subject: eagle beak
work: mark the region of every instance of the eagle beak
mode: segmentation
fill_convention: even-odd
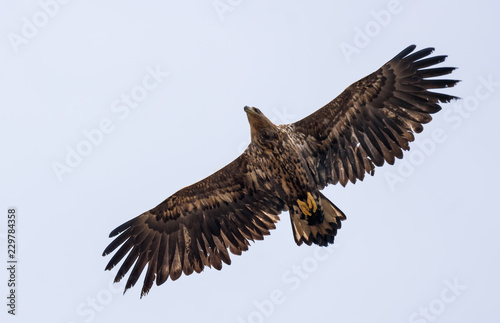
[[[257,114],[257,112],[255,108],[253,107],[246,106],[245,105],[244,110],[247,114],[251,113],[252,114]]]

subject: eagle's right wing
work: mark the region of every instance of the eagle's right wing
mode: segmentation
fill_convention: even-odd
[[[279,219],[278,214],[286,208],[283,201],[277,197],[276,189],[268,172],[260,170],[260,166],[251,153],[247,150],[233,162],[212,175],[175,193],[156,207],[121,225],[110,233],[110,237],[116,237],[103,252],[104,256],[118,249],[106,267],[108,271],[124,259],[114,281],[119,282],[133,266],[131,273],[126,284],[125,291],[136,283],[142,271],[148,265],[141,296],[147,294],[155,280],[157,285],[163,284],[169,276],[174,281],[183,274],[188,275],[194,271],[200,273],[206,265],[220,270],[223,262],[230,264],[228,249],[234,254],[239,255],[249,247],[249,240],[261,240],[270,230],[275,228],[275,224]]]
[[[452,87],[459,81],[450,79],[432,79],[433,77],[447,75],[455,69],[451,67],[427,68],[443,62],[447,56],[427,57],[434,51],[432,47],[412,53],[416,46],[411,45],[375,72],[351,85],[332,101],[320,109],[301,120],[289,126],[297,143],[302,146],[310,169],[315,172],[316,180],[320,189],[327,185],[339,182],[344,186],[350,181],[354,183],[357,179],[362,180],[366,172],[373,174],[374,166],[381,166],[386,162],[393,165],[395,158],[403,158],[402,150],[409,150],[408,143],[414,140],[413,132],[420,133],[423,129],[422,125],[430,121],[431,115],[441,109],[438,103],[448,102],[456,97],[427,90]]]

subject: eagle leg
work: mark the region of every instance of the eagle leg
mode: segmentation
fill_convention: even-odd
[[[307,204],[306,202],[302,201],[299,199],[297,199],[297,203],[303,214],[307,216],[311,216],[310,209]]]
[[[312,209],[312,213],[315,213],[317,209],[317,205],[314,199],[310,193],[311,192],[307,192],[307,202],[310,210],[311,209]]]
[[[313,214],[317,211],[317,205],[314,199],[310,193],[311,192],[307,192],[307,200],[303,201],[299,199],[297,199],[297,203],[303,214],[307,216],[311,216]]]

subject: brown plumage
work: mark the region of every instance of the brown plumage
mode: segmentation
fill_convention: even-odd
[[[328,104],[302,120],[288,125],[275,125],[256,108],[245,107],[251,130],[251,143],[241,156],[214,174],[192,185],[178,191],[154,208],[123,224],[110,233],[110,237],[117,236],[104,251],[103,256],[116,251],[105,268],[109,270],[123,260],[115,279],[117,283],[132,269],[124,290],[134,286],[142,272],[146,270],[141,296],[147,294],[154,282],[159,286],[169,278],[175,280],[183,274],[200,273],[206,265],[221,270],[222,263],[231,264],[229,252],[239,255],[249,247],[249,241],[261,240],[273,229],[282,211],[289,211],[295,240],[299,246],[303,243],[324,246],[332,243],[345,215],[319,191],[329,184],[339,183],[344,186],[350,181],[363,180],[365,173],[373,174],[375,166],[381,166],[386,162],[393,165],[395,158],[401,158],[415,135],[423,130],[423,125],[431,120],[431,115],[441,109],[439,103],[448,102],[456,97],[427,90],[454,86],[459,81],[432,78],[450,74],[455,68],[427,68],[444,61],[446,56],[428,57],[434,49],[429,48],[414,52],[415,46],[411,45],[375,72],[353,84]]]

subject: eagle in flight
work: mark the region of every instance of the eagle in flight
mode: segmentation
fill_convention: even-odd
[[[207,266],[220,270],[223,262],[230,265],[230,252],[239,255],[249,247],[249,241],[261,240],[274,228],[281,212],[289,211],[295,243],[324,246],[332,244],[342,221],[346,219],[345,214],[320,192],[326,185],[339,183],[343,186],[364,179],[366,173],[373,175],[375,167],[403,158],[403,150],[409,150],[409,142],[414,141],[414,134],[423,131],[422,125],[432,120],[431,115],[441,109],[439,103],[449,102],[457,97],[428,90],[453,87],[458,80],[433,78],[449,74],[456,68],[433,66],[445,60],[446,56],[429,56],[435,49],[427,48],[414,52],[416,45],[411,45],[405,49],[375,72],[352,84],[333,100],[312,114],[292,124],[275,125],[256,107],[244,107],[250,125],[251,141],[247,149],[231,163],[204,179],[173,194],[154,208],[120,225],[110,233],[110,237],[116,237],[103,252],[104,256],[116,251],[105,268],[110,270],[124,259],[115,277],[115,282],[120,281],[132,267],[124,291],[134,286],[147,265],[141,296],[147,294],[154,283],[161,285],[169,278],[174,281],[184,274],[200,273]]]

